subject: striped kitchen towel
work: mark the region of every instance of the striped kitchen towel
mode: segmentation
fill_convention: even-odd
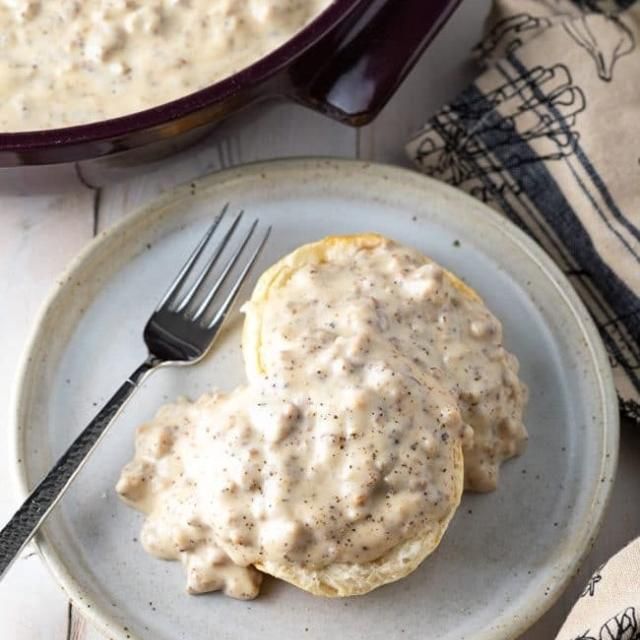
[[[640,0],[495,0],[485,38],[476,51],[485,69],[475,83],[433,117],[407,145],[407,151],[423,172],[463,189],[502,212],[533,236],[560,265],[593,315],[610,356],[623,413],[640,423],[640,48]]]

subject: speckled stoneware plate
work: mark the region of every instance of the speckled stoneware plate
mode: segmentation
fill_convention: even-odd
[[[239,346],[240,313],[236,313],[220,343],[201,366],[163,371],[153,376],[134,399],[45,526],[37,542],[48,565],[74,601],[110,638],[150,640],[272,639],[297,638],[486,640],[513,639],[553,604],[595,536],[615,473],[618,430],[616,401],[607,358],[592,322],[564,277],[542,251],[513,226],[480,203],[455,190],[406,170],[347,161],[297,160],[252,165],[209,176],[171,192],[98,238],[64,275],[41,316],[20,377],[15,406],[16,453],[23,489],[34,484],[125,376],[144,356],[140,329],[181,261],[225,201],[270,222],[275,228],[256,274],[294,247],[327,235],[375,230],[420,249],[471,283],[504,324],[506,345],[520,358],[522,376],[532,391],[526,419],[531,435],[527,454],[505,465],[499,490],[489,495],[467,495],[440,547],[412,576],[362,597],[339,600],[319,599],[277,580],[267,580],[261,597],[251,602],[234,601],[216,593],[196,597],[185,594],[182,566],[148,557],[137,540],[142,518],[119,501],[113,488],[122,466],[131,458],[134,426],[151,417],[159,404],[182,394],[195,396],[215,385],[227,389],[243,380]]]

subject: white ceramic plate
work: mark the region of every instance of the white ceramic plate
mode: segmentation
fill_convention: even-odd
[[[266,581],[263,595],[253,602],[234,601],[217,594],[196,597],[185,594],[182,566],[148,557],[137,540],[142,518],[119,501],[113,489],[122,465],[131,458],[134,427],[151,416],[160,404],[181,394],[195,396],[214,385],[227,389],[243,380],[239,348],[239,313],[206,362],[194,368],[159,371],[139,392],[49,520],[38,541],[43,556],[70,596],[110,637],[167,640],[330,638],[477,640],[512,639],[539,617],[555,600],[595,536],[615,471],[618,432],[616,399],[606,356],[594,327],[572,289],[548,258],[521,232],[480,203],[451,188],[401,169],[345,161],[298,160],[252,165],[213,175],[178,189],[99,237],[70,268],[48,303],[29,348],[15,400],[16,455],[24,489],[34,484],[113,390],[144,356],[140,330],[177,268],[222,204],[228,201],[272,224],[275,230],[260,263],[262,269],[300,244],[333,234],[375,230],[421,250],[470,282],[504,323],[506,344],[520,359],[522,376],[532,391],[526,417],[531,437],[527,453],[504,467],[499,490],[489,495],[467,495],[440,547],[412,576],[362,597],[339,600],[318,599],[277,580]]]

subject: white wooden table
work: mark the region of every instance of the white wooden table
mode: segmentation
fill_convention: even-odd
[[[19,360],[38,308],[58,273],[91,238],[171,186],[237,163],[273,157],[300,155],[332,155],[406,164],[402,143],[437,107],[455,95],[476,73],[469,59],[470,48],[478,38],[488,6],[488,0],[466,0],[374,125],[355,131],[302,108],[284,104],[267,105],[250,111],[219,128],[210,139],[174,158],[160,163],[142,176],[126,179],[112,186],[97,188],[90,186],[95,176],[78,176],[62,195],[31,195],[17,196],[0,195],[0,344],[0,454],[0,524],[6,520],[17,506],[8,430],[9,402]],[[106,640],[77,613],[46,571],[38,556],[29,547],[0,586],[0,639],[5,640]],[[623,425],[620,470],[605,524],[592,552],[564,596],[539,623],[522,638],[529,640],[548,640],[553,637],[591,571],[640,531],[640,431]]]

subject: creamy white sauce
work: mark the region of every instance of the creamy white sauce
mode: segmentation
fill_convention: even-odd
[[[167,405],[137,433],[135,458],[123,471],[116,489],[128,503],[147,514],[141,540],[147,551],[160,557],[183,560],[188,570],[188,589],[193,592],[221,589],[233,597],[250,598],[258,594],[261,576],[252,566],[266,559],[316,568],[336,563],[363,563],[377,559],[396,546],[448,517],[457,506],[455,454],[464,445],[467,486],[483,490],[495,487],[500,462],[520,451],[527,436],[521,419],[527,393],[517,377],[517,360],[502,347],[500,324],[479,300],[462,295],[438,267],[415,252],[390,242],[378,248],[299,269],[263,310],[263,354],[268,374],[229,394],[206,395],[197,402]]]
[[[205,87],[240,70],[261,58],[285,42],[330,4],[331,0],[0,0],[0,131],[6,132],[49,128],[86,123],[123,115],[159,105]]]

